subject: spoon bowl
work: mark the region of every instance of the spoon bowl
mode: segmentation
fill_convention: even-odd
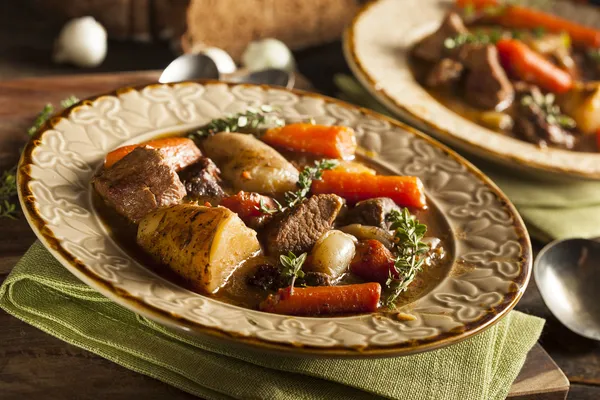
[[[202,54],[186,54],[178,57],[167,66],[159,78],[159,83],[171,83],[197,79],[207,79],[218,80],[222,77],[215,62],[209,56]],[[266,84],[280,86],[287,88],[293,88],[295,81],[295,77],[293,73],[280,69],[267,69],[265,70],[242,74],[232,74],[223,78],[227,81],[237,83]]]
[[[549,244],[539,253],[534,266],[534,276],[544,302],[557,319],[572,331],[582,336],[600,341],[600,243],[592,240],[582,239],[568,239],[553,242]]]
[[[195,79],[210,79],[217,80],[220,78],[220,74],[216,64],[211,58],[203,54],[186,54],[178,57],[169,64],[162,73],[159,79],[159,83],[172,83]]]
[[[295,82],[295,78],[294,74],[282,69],[274,69],[272,68],[253,72],[246,75],[232,76],[226,80],[238,83],[263,84],[267,84],[289,88],[293,88]]]

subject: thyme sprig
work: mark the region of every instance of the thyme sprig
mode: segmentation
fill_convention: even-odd
[[[71,95],[65,99],[61,100],[60,104],[61,104],[62,107],[66,109],[79,102],[79,100],[76,96],[72,95]]]
[[[521,98],[521,105],[526,107],[532,104],[538,105],[544,114],[547,123],[560,126],[567,129],[572,129],[576,127],[576,123],[574,119],[562,113],[559,106],[555,102],[555,96],[552,92],[545,95],[537,91],[532,91],[532,95],[526,95]]]
[[[315,161],[314,166],[307,166],[300,172],[298,181],[296,183],[298,190],[294,191],[289,191],[284,194],[285,206],[274,199],[276,207],[274,208],[268,208],[262,199],[257,209],[265,214],[273,214],[278,212],[282,212],[299,204],[305,199],[310,191],[313,181],[320,180],[324,171],[333,169],[338,165],[338,161],[333,159],[323,159],[325,160]]]
[[[0,218],[5,218],[16,219],[17,211],[16,204],[11,201],[17,193],[16,178],[16,165],[10,169],[3,172],[0,178]]]
[[[16,175],[17,166],[16,165],[2,172],[0,179],[0,218],[5,218],[16,219],[17,215],[17,205],[14,201],[17,194]],[[50,118],[54,111],[54,106],[48,102],[37,116],[32,126],[27,130],[28,136],[33,136],[44,123]],[[61,105],[65,108],[69,107],[79,101],[73,94],[67,98],[61,101]]]
[[[280,260],[282,276],[285,278],[289,279],[290,285],[290,291],[294,291],[293,290],[294,285],[297,278],[304,278],[305,274],[302,270],[302,267],[307,257],[307,253],[303,253],[297,257],[293,252],[289,251],[287,255],[281,255]]]
[[[191,139],[201,139],[222,132],[240,132],[257,134],[261,125],[271,124],[279,126],[283,125],[284,120],[271,113],[274,111],[273,107],[266,105],[262,105],[259,109],[249,108],[245,112],[239,113],[226,117],[213,120],[206,125],[193,132],[188,135]]]
[[[54,107],[51,103],[47,103],[42,110],[37,116],[32,126],[27,131],[30,136],[34,135],[37,131],[50,117],[54,112]]]
[[[415,278],[417,273],[422,267],[425,260],[423,256],[429,250],[429,246],[425,243],[421,241],[427,231],[427,226],[419,222],[415,217],[411,215],[408,209],[404,208],[401,212],[393,210],[387,215],[387,219],[391,222],[391,229],[395,231],[394,236],[394,251],[395,253],[394,272],[390,271],[388,279],[386,283],[388,293],[384,303],[389,307],[393,307],[396,300],[401,293],[405,291]]]

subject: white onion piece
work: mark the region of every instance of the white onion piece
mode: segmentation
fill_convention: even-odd
[[[379,227],[359,224],[352,224],[340,228],[341,231],[351,235],[355,237],[359,240],[365,240],[374,239],[379,241],[390,250],[392,248],[393,238],[392,234],[385,230]]]
[[[311,261],[304,269],[308,271],[324,273],[335,279],[342,275],[348,268],[355,254],[355,247],[356,239],[352,236],[337,230],[332,230],[325,233],[317,242],[310,253]]]

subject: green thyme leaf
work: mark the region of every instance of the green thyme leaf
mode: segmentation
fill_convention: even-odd
[[[63,108],[68,108],[77,103],[80,101],[76,96],[72,95],[67,98],[62,100],[60,103]]]
[[[418,221],[412,216],[406,207],[400,212],[396,210],[392,210],[387,216],[388,221],[392,222],[391,229],[395,231],[394,236],[394,249],[395,254],[394,271],[390,271],[386,284],[388,293],[384,303],[389,307],[393,307],[395,302],[401,293],[405,291],[415,278],[417,273],[422,267],[424,260],[423,255],[427,253],[429,246],[425,243],[421,241],[427,231],[427,226]]]
[[[257,109],[250,108],[242,113],[238,113],[228,117],[215,119],[206,125],[188,135],[191,139],[201,139],[222,132],[239,132],[257,134],[261,125],[269,124],[281,126],[285,122],[280,118],[272,114],[274,110],[272,106],[264,105]]]
[[[333,159],[323,159],[325,160],[315,161],[314,166],[308,166],[303,169],[299,175],[299,179],[296,183],[298,190],[294,191],[289,191],[284,194],[285,206],[283,206],[275,200],[277,207],[275,210],[267,208],[263,202],[258,209],[262,212],[268,214],[272,214],[276,212],[281,212],[300,204],[307,196],[310,191],[313,180],[320,180],[324,171],[333,169],[338,165],[338,161]]]
[[[50,117],[54,113],[54,109],[53,104],[49,103],[44,106],[43,110],[39,114],[34,121],[33,125],[27,131],[30,136],[34,135],[37,131]]]
[[[282,276],[289,279],[291,290],[293,290],[294,284],[297,278],[304,278],[305,274],[302,270],[302,267],[307,257],[307,253],[303,253],[299,256],[296,256],[293,252],[288,252],[288,255],[280,255],[280,260]]]

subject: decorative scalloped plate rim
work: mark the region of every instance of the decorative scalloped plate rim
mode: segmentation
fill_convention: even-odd
[[[82,281],[117,303],[137,313],[167,326],[198,334],[208,340],[226,341],[252,349],[292,355],[356,358],[398,356],[435,349],[463,340],[492,325],[511,310],[522,296],[531,275],[531,246],[524,223],[509,200],[486,176],[456,153],[418,131],[383,115],[317,94],[266,86],[226,84],[212,81],[197,81],[174,84],[154,84],[120,89],[104,95],[94,96],[71,107],[44,124],[25,147],[18,168],[19,198],[26,218],[39,239],[57,260]],[[59,240],[62,226],[46,214],[58,210],[62,216],[76,210],[72,219],[82,218],[80,208],[73,199],[73,210],[64,207],[72,196],[55,200],[65,191],[50,193],[50,202],[38,193],[40,186],[48,190],[58,183],[66,165],[74,160],[72,167],[94,171],[108,149],[91,158],[93,165],[79,163],[81,156],[64,146],[69,130],[75,127],[81,130],[76,121],[94,121],[90,113],[102,111],[108,103],[121,105],[141,100],[141,96],[172,96],[164,107],[171,117],[179,111],[169,102],[180,102],[191,118],[199,110],[188,95],[195,90],[203,95],[212,91],[232,97],[247,97],[245,107],[262,103],[276,104],[287,96],[300,110],[317,103],[327,115],[316,115],[317,120],[335,121],[333,110],[341,114],[341,119],[355,118],[356,130],[372,141],[392,140],[405,146],[389,157],[409,157],[413,162],[408,165],[427,173],[441,188],[449,188],[444,201],[461,203],[451,210],[461,225],[452,227],[465,249],[493,249],[456,252],[463,258],[454,263],[464,268],[442,282],[460,285],[462,293],[443,293],[434,305],[423,301],[429,294],[400,309],[419,317],[414,321],[397,321],[374,313],[352,317],[316,318],[280,316],[234,306],[188,291],[153,274],[128,256],[120,248],[112,249],[114,241],[99,227],[101,248],[104,263],[122,275],[123,282],[130,275],[142,280],[139,287],[129,282],[115,283],[85,263],[71,245],[82,238],[71,233]],[[245,319],[251,328],[237,329],[198,322],[198,318],[212,318],[212,313],[186,314],[185,304],[189,300],[203,305],[191,311],[222,311],[225,318]],[[160,295],[150,293],[167,304],[175,294],[189,296],[174,299],[174,304],[181,305],[181,311],[174,312],[171,303],[165,305],[134,293],[157,284]],[[89,173],[88,180],[82,202],[93,215],[93,208],[89,200]],[[472,184],[473,193],[462,193],[452,182]],[[117,120],[121,129],[126,121],[118,119],[112,108],[110,120],[100,120],[99,126]],[[132,134],[117,145],[155,130],[165,130],[164,126]],[[214,117],[205,115],[193,125],[201,125]],[[296,115],[284,106],[283,115],[292,119]],[[43,177],[47,170],[51,172],[47,182],[35,178]],[[351,327],[359,330],[339,333],[340,328]],[[436,205],[439,200],[428,191],[428,196]],[[182,129],[180,122],[171,126],[172,130]],[[62,167],[40,168],[43,163]],[[374,338],[389,338],[388,342],[378,342]],[[386,163],[383,156],[374,162]],[[423,302],[422,311],[414,305]],[[496,292],[485,290],[495,285]],[[75,183],[67,180],[67,189]],[[441,183],[439,176],[449,178]],[[436,332],[428,337],[425,332]]]
[[[393,0],[377,0],[367,4],[358,12],[344,35],[344,55],[353,73],[366,89],[390,110],[410,124],[459,149],[510,168],[525,171],[533,175],[556,180],[576,179],[587,180],[600,180],[600,153],[575,152],[553,148],[541,149],[533,144],[503,135],[483,127],[451,111],[437,101],[416,81],[408,68],[408,50],[420,39],[437,28],[452,0],[438,0],[434,1],[408,0],[400,2]],[[576,20],[600,26],[600,10],[594,7],[562,1],[549,3],[558,10],[548,9]],[[360,28],[361,23],[370,27],[377,23],[377,29],[365,29],[370,37],[365,38]],[[390,25],[380,20],[383,15],[396,19],[395,24]],[[398,46],[392,53],[389,48],[392,39]],[[367,50],[376,54],[364,55]],[[402,12],[397,11],[402,5]]]

